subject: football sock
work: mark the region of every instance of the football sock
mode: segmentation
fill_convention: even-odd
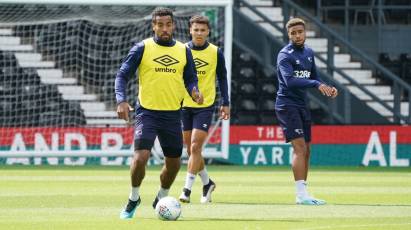
[[[159,197],[157,198],[161,198],[160,199],[164,197],[168,196],[169,190],[170,189],[165,189],[161,187],[160,188],[157,196]]]
[[[203,167],[205,168],[198,173],[202,181],[203,185],[207,185],[209,182],[209,176],[207,171],[205,167]]]
[[[131,187],[131,191],[129,197],[130,200],[133,201],[137,201],[139,197],[139,187]]]
[[[190,190],[191,190],[195,180],[196,175],[191,173],[187,172],[185,183],[184,188],[186,188]]]
[[[306,189],[306,181],[304,180],[299,180],[294,182],[296,182],[296,190],[297,196],[301,197],[305,197],[308,196],[308,193]]]

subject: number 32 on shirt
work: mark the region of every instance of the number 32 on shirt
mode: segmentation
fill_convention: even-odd
[[[310,78],[311,72],[306,70],[302,71],[304,70],[299,70],[301,71],[294,71],[294,77],[301,78]]]

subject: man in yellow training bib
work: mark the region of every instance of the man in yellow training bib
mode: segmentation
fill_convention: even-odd
[[[221,119],[229,119],[230,113],[228,91],[225,62],[223,53],[221,49],[207,41],[210,31],[209,19],[206,16],[196,15],[190,19],[190,33],[192,40],[187,44],[192,51],[193,56],[197,71],[199,88],[204,94],[204,103],[199,106],[187,93],[184,100],[182,113],[184,118],[182,120],[184,133],[183,135],[189,156],[188,166],[188,170],[185,183],[182,194],[179,198],[181,202],[189,203],[191,191],[197,172],[199,174],[203,184],[203,193],[200,202],[205,203],[211,202],[211,194],[217,185],[209,178],[202,155],[202,149],[206,139],[212,118],[216,96],[216,75],[218,81],[221,94],[222,103],[219,109]]]
[[[131,183],[131,190],[127,204],[120,214],[120,219],[128,219],[133,217],[136,209],[141,201],[139,193],[139,189],[145,174],[145,168],[148,160],[156,137],[158,136],[165,158],[165,162],[160,177],[161,185],[152,205],[155,207],[159,199],[168,195],[169,190],[180,168],[180,160],[183,144],[182,140],[181,119],[180,111],[182,102],[187,92],[195,103],[202,104],[203,98],[197,87],[198,81],[191,52],[184,44],[173,39],[174,23],[173,12],[167,8],[156,8],[152,14],[152,26],[155,37],[146,39],[132,47],[116,76],[115,88],[118,118],[128,120],[128,114],[132,107],[127,103],[126,88],[128,78],[138,70],[139,87],[138,100],[136,104],[134,132],[134,156],[130,165]]]

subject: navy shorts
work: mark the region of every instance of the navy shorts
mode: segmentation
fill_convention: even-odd
[[[286,142],[290,142],[292,140],[303,136],[306,142],[311,142],[311,118],[310,111],[306,108],[290,106],[286,106],[284,107],[275,109],[277,117],[279,123],[282,128],[286,138]]]
[[[165,157],[181,157],[183,145],[181,123],[181,111],[156,111],[145,109],[141,107],[136,109],[134,129],[134,134],[135,150],[151,150],[154,144],[157,135]]]
[[[200,108],[190,108],[186,107],[182,109],[182,123],[183,129],[184,131],[188,131],[194,129],[198,129],[207,132],[211,124],[212,117],[214,112],[214,106],[210,106],[212,107]]]

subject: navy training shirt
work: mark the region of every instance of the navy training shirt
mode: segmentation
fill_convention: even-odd
[[[277,92],[276,108],[282,108],[286,106],[290,106],[305,107],[307,104],[307,100],[306,89],[309,88],[318,87],[322,82],[317,73],[315,63],[313,50],[307,46],[299,47],[290,43],[283,48],[279,53],[277,59],[277,75],[279,83],[279,88]]]

